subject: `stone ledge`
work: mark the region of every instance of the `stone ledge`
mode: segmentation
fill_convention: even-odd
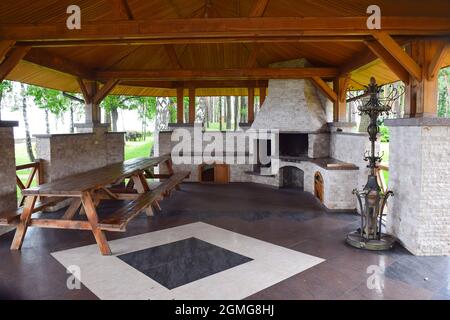
[[[33,137],[38,138],[44,138],[61,137],[66,136],[73,137],[71,136],[89,135],[93,135],[93,133],[62,133],[60,134],[39,134],[33,135]]]
[[[368,133],[360,132],[350,132],[334,131],[336,132],[331,132],[332,135],[344,135],[357,136],[367,138],[369,137]]]
[[[329,122],[326,124],[330,127],[352,127],[356,126],[356,123],[354,122]]]
[[[19,123],[18,121],[1,121],[0,119],[0,127],[16,127],[20,124]]]
[[[78,123],[74,124],[74,127],[77,128],[95,128],[102,127],[106,128],[110,126],[110,124],[109,123],[105,123],[94,122],[90,123]]]
[[[431,118],[425,117],[421,117],[419,118],[408,118],[390,119],[386,119],[384,122],[385,125],[390,127],[401,126],[415,126],[419,127],[424,126],[450,126],[450,118],[439,118],[435,117]]]

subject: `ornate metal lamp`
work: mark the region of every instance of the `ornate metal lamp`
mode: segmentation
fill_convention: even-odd
[[[371,143],[371,151],[366,151],[364,160],[369,162],[368,167],[370,171],[367,182],[363,190],[354,189],[353,193],[357,197],[361,213],[361,224],[359,229],[348,234],[346,240],[348,244],[355,247],[370,250],[386,250],[391,248],[395,242],[395,238],[382,232],[382,220],[383,214],[388,198],[393,195],[393,191],[384,191],[380,188],[377,177],[378,166],[382,159],[383,155],[375,152],[375,144],[379,130],[378,122],[377,121],[379,116],[390,114],[392,102],[396,100],[399,96],[397,90],[392,90],[389,96],[385,98],[380,98],[380,94],[383,90],[377,84],[375,78],[372,77],[363,95],[362,95],[351,100],[358,101],[358,113],[361,115],[367,115],[370,119],[370,123],[367,129]]]

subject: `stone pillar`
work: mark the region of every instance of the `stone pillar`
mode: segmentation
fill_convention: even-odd
[[[13,127],[18,126],[18,122],[6,121],[0,121],[0,212],[15,210],[17,207],[16,184],[16,170]],[[0,227],[0,235],[11,228]]]
[[[405,247],[415,255],[450,255],[450,119],[442,118],[429,118],[423,117],[385,120],[385,124],[390,128],[390,155],[389,164],[390,170],[389,189],[393,190],[395,195],[389,202],[389,210],[387,226],[388,232],[396,236]]]

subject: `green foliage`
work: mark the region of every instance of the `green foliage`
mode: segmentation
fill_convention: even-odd
[[[5,80],[1,82],[0,83],[0,97],[2,97],[5,93],[10,92],[11,92],[12,88],[12,84],[11,81]]]
[[[35,103],[39,108],[48,110],[52,113],[58,116],[67,111],[69,107],[68,99],[61,92],[56,90],[39,87],[37,86],[29,85],[26,90],[26,94],[32,97]]]
[[[385,125],[381,125],[380,128],[380,141],[383,142],[389,142],[389,129]]]
[[[440,69],[439,75],[438,86],[439,86],[438,91],[439,89],[438,98],[438,117],[450,117],[450,95],[449,97],[450,91],[450,67]]]

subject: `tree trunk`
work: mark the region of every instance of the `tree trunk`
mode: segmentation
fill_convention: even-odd
[[[196,111],[196,121],[199,122],[203,123],[205,122],[206,114],[207,103],[205,97],[200,97],[198,101],[198,107]]]
[[[48,109],[45,109],[45,116],[46,132],[48,134],[50,134],[50,130],[49,117],[49,113]]]
[[[71,101],[69,106],[70,118],[70,133],[74,133],[75,132],[74,127],[74,111],[73,104]]]
[[[222,97],[219,97],[219,128],[221,132],[223,128],[222,126],[223,120],[222,122],[223,114],[223,101]]]
[[[111,111],[111,116],[112,130],[113,132],[117,132],[118,113],[118,112],[117,108],[113,108]]]
[[[0,91],[0,120],[1,122],[1,117],[2,105],[3,93],[4,92]]]
[[[241,96],[241,111],[240,109],[241,117],[241,121],[245,123],[248,121],[247,118],[246,105],[247,105],[246,101],[246,97],[245,96]]]
[[[30,161],[34,163],[35,159],[32,148],[31,137],[29,126],[27,111],[26,90],[25,84],[21,84],[22,105],[22,111],[25,129],[25,136],[27,153]]]
[[[164,130],[168,128],[169,118],[170,120],[169,103],[170,103],[169,98],[165,97],[159,97],[157,98],[156,109],[155,130],[155,131],[160,132],[158,131]]]
[[[229,130],[231,129],[232,110],[231,102],[231,98],[232,97],[228,96],[226,98],[226,129]]]
[[[239,97],[237,96],[235,96],[234,100],[235,104],[234,113],[234,118],[235,126],[234,125],[235,132],[238,128],[239,118],[240,113],[239,112],[240,108]]]
[[[206,105],[205,110],[205,114],[206,128],[209,128],[210,120],[210,97],[206,97],[205,100]]]

